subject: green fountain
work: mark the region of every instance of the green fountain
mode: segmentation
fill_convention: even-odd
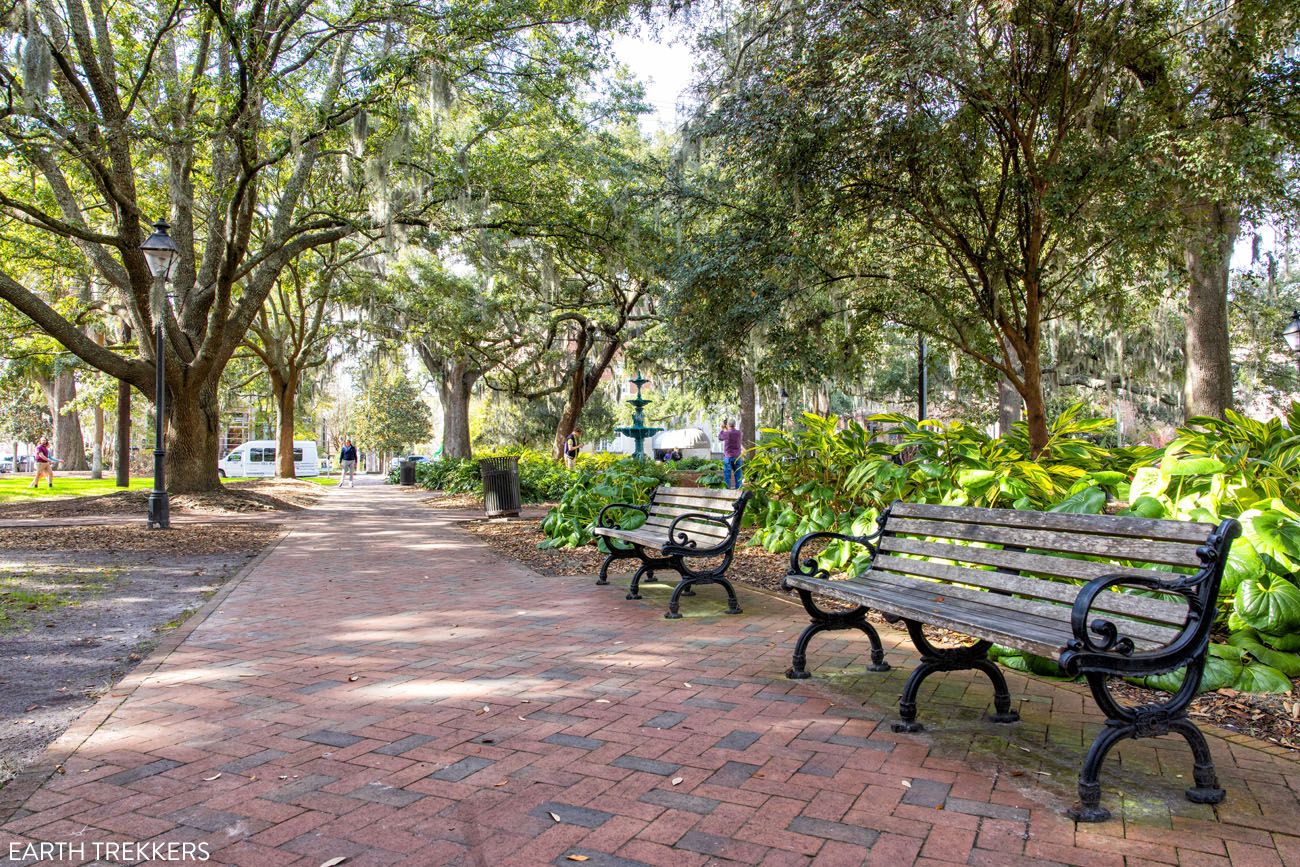
[[[645,426],[644,409],[651,401],[642,398],[641,394],[642,386],[649,381],[643,378],[638,369],[636,378],[630,381],[636,388],[636,396],[626,402],[634,407],[632,426],[616,428],[616,432],[626,435],[633,439],[635,443],[633,457],[638,460],[644,460],[646,456],[643,442],[664,429]]]

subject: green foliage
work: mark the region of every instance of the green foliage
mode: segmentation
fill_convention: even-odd
[[[357,402],[353,414],[353,436],[359,446],[365,449],[383,452],[396,452],[405,451],[414,444],[427,440],[432,435],[432,422],[430,408],[424,402],[419,390],[402,372],[390,380],[378,378],[369,385]]]
[[[550,511],[541,524],[546,538],[539,547],[546,548],[580,547],[593,541],[591,530],[602,508],[611,503],[645,504],[654,488],[671,480],[669,470],[656,462],[622,459],[602,467],[592,467],[576,470],[558,506]],[[645,517],[635,510],[621,510],[617,515],[619,526],[630,529],[640,525]]]
[[[1255,421],[1231,412],[1225,420],[1194,418],[1165,449],[1103,447],[1096,440],[1110,428],[1110,419],[1084,419],[1078,406],[1070,407],[1049,426],[1049,439],[1037,461],[1030,460],[1024,426],[998,439],[961,423],[921,422],[894,415],[875,416],[870,421],[893,425],[874,435],[856,423],[806,414],[797,432],[772,431],[753,451],[746,467],[747,481],[760,496],[753,510],[760,524],[752,540],[775,552],[787,552],[804,533],[827,530],[856,535],[870,533],[877,513],[893,501],[1101,514],[1111,500],[1128,500],[1127,515],[1214,523],[1232,516],[1244,530],[1229,552],[1219,599],[1218,626],[1226,636],[1206,670],[1201,689],[1232,686],[1238,689],[1279,691],[1300,662],[1300,486],[1300,404],[1293,404],[1284,420]],[[864,548],[839,541],[818,555],[822,567],[852,574],[867,566]],[[1049,674],[1055,663],[1008,650],[1000,654],[1004,665]],[[1142,679],[1145,685],[1175,689],[1183,674],[1175,673]]]
[[[452,458],[420,463],[416,465],[416,481],[419,486],[452,494],[470,493],[482,496],[483,488],[479,461],[491,457],[518,456],[521,497],[525,503],[553,502],[560,499],[568,490],[574,479],[584,472],[599,472],[624,460],[620,456],[608,454],[580,454],[573,471],[568,470],[563,463],[535,450],[523,448],[509,448],[478,453],[472,458],[460,459]],[[394,484],[397,480],[395,471],[389,478]]]

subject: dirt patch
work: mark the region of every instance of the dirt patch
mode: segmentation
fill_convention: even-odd
[[[325,492],[320,486],[306,481],[291,479],[265,479],[227,484],[219,491],[200,494],[177,494],[169,497],[170,507],[174,514],[226,515],[265,512],[294,512],[313,506]],[[45,518],[55,519],[77,517],[138,515],[143,519],[147,509],[148,491],[132,490],[109,494],[0,504],[0,519]]]
[[[1197,696],[1188,712],[1193,719],[1300,751],[1300,690],[1287,695],[1243,693],[1226,689]],[[593,546],[577,549],[540,550],[535,546],[544,539],[537,520],[469,521],[463,526],[495,550],[524,564],[543,575],[595,574],[604,557]],[[744,531],[728,576],[735,582],[770,592],[780,592],[781,580],[790,568],[789,554],[772,554],[759,547],[745,544],[753,531]],[[1114,693],[1128,704],[1143,704],[1153,700],[1153,693],[1127,684],[1115,684]],[[949,632],[927,628],[927,636],[938,646],[958,646],[970,640]],[[880,629],[898,629],[873,611],[867,618]],[[818,603],[828,610],[843,606],[832,605],[832,600],[822,600]]]
[[[458,509],[475,510],[482,513],[484,506],[483,498],[471,493],[457,494],[450,494],[438,491],[424,497],[419,501],[422,506],[440,509]]]
[[[141,527],[100,527],[56,528],[38,531],[39,548],[34,548],[29,527],[0,533],[0,643],[4,648],[5,665],[0,667],[0,785],[31,763],[89,706],[140,661],[166,632],[178,625],[281,532],[279,525],[226,525],[220,526],[178,526],[170,531],[148,531]]]

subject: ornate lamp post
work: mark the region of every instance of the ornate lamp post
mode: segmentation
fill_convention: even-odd
[[[1289,348],[1296,357],[1298,367],[1300,367],[1300,311],[1293,311],[1293,316],[1281,335],[1286,342]]]
[[[178,248],[168,234],[169,224],[160,219],[155,225],[155,231],[139,247],[155,280],[154,299],[156,381],[156,433],[154,455],[154,485],[148,500],[148,529],[166,529],[170,527],[168,494],[166,489],[164,433],[165,415],[165,363],[164,318],[166,305],[165,284],[179,252]]]

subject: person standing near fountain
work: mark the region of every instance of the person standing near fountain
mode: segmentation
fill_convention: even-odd
[[[724,483],[726,487],[739,489],[742,485],[742,434],[729,418],[723,422],[722,430],[717,435],[723,446],[723,467]]]
[[[580,440],[580,436],[582,432],[581,428],[575,427],[565,441],[564,446],[564,456],[567,469],[573,469],[576,460],[580,452],[581,445]]]

